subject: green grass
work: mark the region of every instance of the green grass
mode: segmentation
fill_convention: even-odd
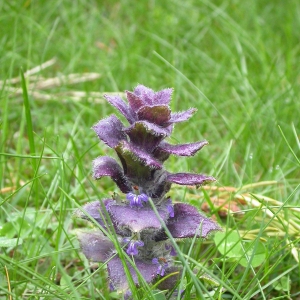
[[[176,126],[172,142],[186,142],[207,139],[211,144],[194,157],[187,159],[172,157],[165,166],[172,171],[201,172],[218,177],[217,190],[195,190],[173,187],[171,194],[174,200],[191,202],[199,208],[205,201],[224,229],[224,236],[179,244],[186,267],[185,277],[181,282],[186,288],[185,299],[298,299],[300,295],[299,241],[300,237],[299,138],[300,46],[299,42],[300,4],[298,0],[278,1],[205,0],[167,1],[47,1],[0,1],[0,190],[0,299],[107,299],[111,296],[107,286],[105,266],[91,265],[80,252],[73,230],[87,225],[81,221],[72,219],[73,210],[86,202],[108,196],[117,189],[108,178],[95,183],[91,178],[91,161],[98,156],[113,153],[99,143],[90,128],[95,122],[113,112],[112,108],[99,98],[82,97],[76,102],[69,92],[80,91],[87,93],[120,92],[133,89],[139,82],[156,90],[166,87],[174,87],[172,107],[175,111],[197,106],[198,112],[190,121]],[[47,78],[59,78],[74,73],[100,73],[100,78],[75,84],[62,82],[49,89],[40,89],[37,83]],[[223,205],[243,200],[239,207],[243,214],[231,213],[221,219],[218,215],[219,206],[213,204],[216,198],[224,200]],[[20,74],[54,58],[57,62],[34,75],[23,78]],[[142,299],[154,299],[155,287],[146,288],[135,292]],[[216,284],[209,284],[202,272],[208,273]]]

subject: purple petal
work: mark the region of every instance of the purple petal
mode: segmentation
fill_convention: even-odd
[[[109,277],[113,287],[119,291],[126,291],[129,287],[123,265],[119,257],[116,256],[109,261],[107,265]],[[152,264],[151,261],[144,261],[135,257],[135,264],[141,275],[146,282],[150,283],[154,280],[156,276],[157,266]],[[138,285],[139,281],[137,274],[132,266],[128,262],[127,264],[128,268],[131,275],[135,284]]]
[[[169,104],[171,99],[171,97],[173,90],[172,88],[166,88],[168,89],[164,89],[155,93],[154,99],[154,103],[157,104]]]
[[[86,215],[88,215],[97,221],[101,226],[105,228],[105,220],[103,220],[103,216],[105,219],[105,212],[103,209],[107,210],[109,206],[116,202],[115,201],[111,199],[104,199],[106,200],[101,200],[102,202],[101,204],[100,201],[94,201],[86,204],[82,207],[86,214],[84,213],[79,209],[75,210],[74,215],[76,217],[88,220],[90,220],[88,216]]]
[[[169,255],[170,254],[172,256],[177,256],[177,253],[172,245],[170,245],[166,244],[165,247],[166,250],[170,251]]]
[[[144,149],[148,152],[152,152],[155,147],[165,138],[171,134],[172,127],[170,126],[163,128],[155,124],[151,123],[147,121],[138,121],[133,124],[129,127],[123,130],[130,137],[130,141]]]
[[[174,210],[175,214],[174,218],[168,220],[167,226],[171,234],[175,238],[191,238],[195,236],[203,238],[207,237],[211,232],[216,231],[220,231],[221,227],[215,222],[199,213],[195,207],[188,204],[180,203],[176,203],[174,206]]]
[[[138,251],[137,247],[141,247],[145,245],[144,244],[142,241],[137,241],[131,240],[129,243],[128,247],[126,251],[127,254],[130,255],[138,255]]]
[[[119,119],[114,115],[113,115],[101,120],[91,128],[95,131],[99,138],[101,140],[105,143],[110,147],[112,148],[116,147],[121,140],[126,140],[127,138],[125,134],[122,130],[123,130],[123,125]]]
[[[164,142],[160,143],[158,147],[159,148],[154,151],[160,151],[165,152],[169,154],[173,154],[179,156],[192,156],[198,152],[200,150],[206,145],[208,144],[208,142],[204,140],[199,142],[183,144],[176,145],[172,145],[168,143]]]
[[[124,175],[123,170],[119,164],[112,158],[107,156],[101,156],[103,157],[99,157],[93,161],[93,176],[95,179],[99,179],[103,177],[104,176],[108,176],[112,178],[116,183],[122,192],[127,193],[132,190],[130,183],[129,183]]]
[[[127,200],[131,201],[130,202],[130,206],[133,207],[133,206],[138,207],[143,207],[142,202],[147,202],[148,200],[148,196],[144,194],[142,194],[138,195],[130,192],[126,196]]]
[[[152,264],[159,264],[159,262],[158,258],[153,258],[152,260]]]
[[[175,183],[181,185],[195,185],[200,186],[205,184],[208,183],[216,181],[217,180],[213,177],[200,174],[184,173],[174,173],[176,174],[171,174],[167,175],[167,181],[173,183]]]
[[[159,265],[157,270],[157,274],[163,277],[165,273],[165,268],[161,265]]]
[[[166,268],[168,267],[168,262],[163,258],[153,258],[152,260],[152,264],[158,265],[157,270],[157,274],[161,276],[164,276]]]
[[[135,88],[134,93],[134,94],[138,96],[141,99],[145,106],[146,105],[150,105],[155,104],[154,101],[155,92],[153,90],[142,85],[139,85]]]
[[[126,91],[127,100],[128,100],[130,108],[135,112],[143,106],[145,105],[141,98],[133,93],[128,91]]]
[[[114,249],[114,245],[108,238],[103,235],[101,231],[77,231],[77,236],[81,246],[82,251],[88,260],[90,260],[96,262],[103,262],[105,261],[111,256]]]
[[[174,209],[171,199],[169,198],[167,202],[167,209],[169,213],[169,215],[172,219],[174,216]]]
[[[149,207],[138,208],[129,206],[111,205],[108,210],[112,220],[116,224],[118,224],[118,229],[129,229],[133,233],[138,233],[144,231],[148,231],[153,232],[153,230],[161,230],[162,226],[154,211]],[[162,209],[158,209],[158,212],[161,218],[165,221],[169,218],[169,214],[167,210]]]
[[[177,123],[185,121],[189,119],[197,110],[198,109],[192,108],[186,111],[174,113],[171,114],[171,119],[169,121],[170,125],[172,123]]]
[[[129,122],[129,123],[133,123],[135,119],[134,116],[134,114],[131,108],[124,102],[122,98],[118,96],[114,96],[104,95],[104,97],[110,104],[118,109],[125,117]]]
[[[137,112],[138,121],[139,120],[145,120],[158,125],[162,126],[167,123],[170,119],[171,115],[171,111],[168,105],[155,105],[153,106],[144,106],[140,108]]]

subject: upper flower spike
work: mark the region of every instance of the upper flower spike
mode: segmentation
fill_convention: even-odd
[[[177,255],[172,243],[168,239],[206,238],[212,232],[221,230],[220,226],[214,221],[201,214],[195,207],[185,203],[174,203],[167,194],[173,184],[200,186],[207,183],[215,181],[214,177],[200,174],[184,173],[170,173],[164,169],[163,163],[171,155],[188,157],[194,155],[209,143],[205,140],[192,143],[170,144],[164,140],[171,135],[174,124],[186,121],[195,113],[196,109],[192,108],[179,112],[171,112],[170,103],[173,89],[166,89],[156,92],[142,85],[138,85],[133,92],[125,91],[127,102],[118,96],[105,95],[106,100],[120,112],[127,120],[129,124],[124,125],[120,119],[114,115],[104,118],[94,125],[93,129],[101,141],[114,150],[119,161],[107,156],[98,157],[93,162],[93,175],[96,180],[106,176],[111,178],[126,196],[128,202],[122,200],[125,196],[114,194],[113,198],[92,202],[75,211],[75,216],[91,221],[95,226],[101,227],[104,233],[95,231],[91,232],[79,232],[78,236],[83,252],[88,259],[96,261],[107,261],[107,267],[109,275],[111,290],[116,289],[120,292],[124,291],[124,299],[132,298],[124,267],[124,263],[116,252],[115,245],[106,235],[114,230],[119,242],[124,246],[128,255],[127,259],[134,258],[134,265],[130,262],[125,262],[135,284],[150,283],[157,280],[156,287],[163,290],[176,288],[176,283],[182,276],[182,268],[174,265],[173,256]]]

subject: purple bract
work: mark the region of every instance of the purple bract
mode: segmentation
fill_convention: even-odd
[[[115,114],[101,120],[92,127],[99,139],[106,145],[114,150],[119,161],[111,157],[105,156],[96,158],[93,162],[93,177],[98,180],[105,176],[109,177],[113,180],[124,195],[118,195],[111,198],[88,203],[75,212],[75,216],[94,222],[100,229],[93,231],[79,231],[78,236],[82,251],[89,260],[107,262],[111,290],[122,291],[126,299],[131,297],[123,263],[112,241],[104,234],[113,229],[117,235],[121,247],[134,261],[126,262],[134,283],[138,286],[142,275],[143,281],[149,284],[159,279],[158,289],[173,289],[182,271],[181,267],[174,264],[173,257],[177,255],[174,246],[174,239],[199,238],[205,238],[211,233],[222,229],[217,223],[203,215],[194,207],[185,203],[173,203],[171,199],[167,194],[173,184],[199,186],[215,181],[214,177],[201,174],[185,173],[170,173],[164,169],[163,165],[170,155],[183,156],[193,156],[209,142],[205,141],[172,145],[165,141],[172,133],[174,124],[186,121],[197,111],[193,108],[177,113],[171,113],[170,102],[173,89],[166,89],[156,92],[142,85],[138,85],[133,92],[126,91],[127,102],[120,97],[105,95],[106,100],[124,116],[129,123],[125,126]],[[165,232],[164,228],[167,228],[173,239]],[[153,211],[153,203],[157,209]],[[168,277],[167,274],[177,274]],[[161,281],[161,276],[167,279]]]

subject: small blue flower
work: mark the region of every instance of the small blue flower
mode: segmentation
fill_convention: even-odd
[[[159,275],[163,277],[165,273],[167,266],[168,268],[168,263],[165,258],[161,257],[162,258],[153,258],[152,260],[152,264],[158,264],[157,273]]]
[[[177,254],[177,253],[172,245],[170,245],[166,244],[165,247],[165,249],[169,251],[170,249],[170,253],[168,253],[172,256],[176,256]]]
[[[147,202],[148,200],[148,196],[146,194],[142,194],[138,195],[130,192],[126,196],[127,200],[130,201],[130,206],[132,207],[134,206],[139,207],[143,207],[142,202]]]
[[[144,246],[144,242],[137,240],[131,240],[128,238],[124,238],[124,242],[129,243],[126,252],[129,255],[137,255],[138,253],[138,251],[137,247],[141,247]]]
[[[169,215],[172,219],[174,216],[174,208],[172,202],[173,201],[169,198],[167,202],[167,209],[169,213]]]

